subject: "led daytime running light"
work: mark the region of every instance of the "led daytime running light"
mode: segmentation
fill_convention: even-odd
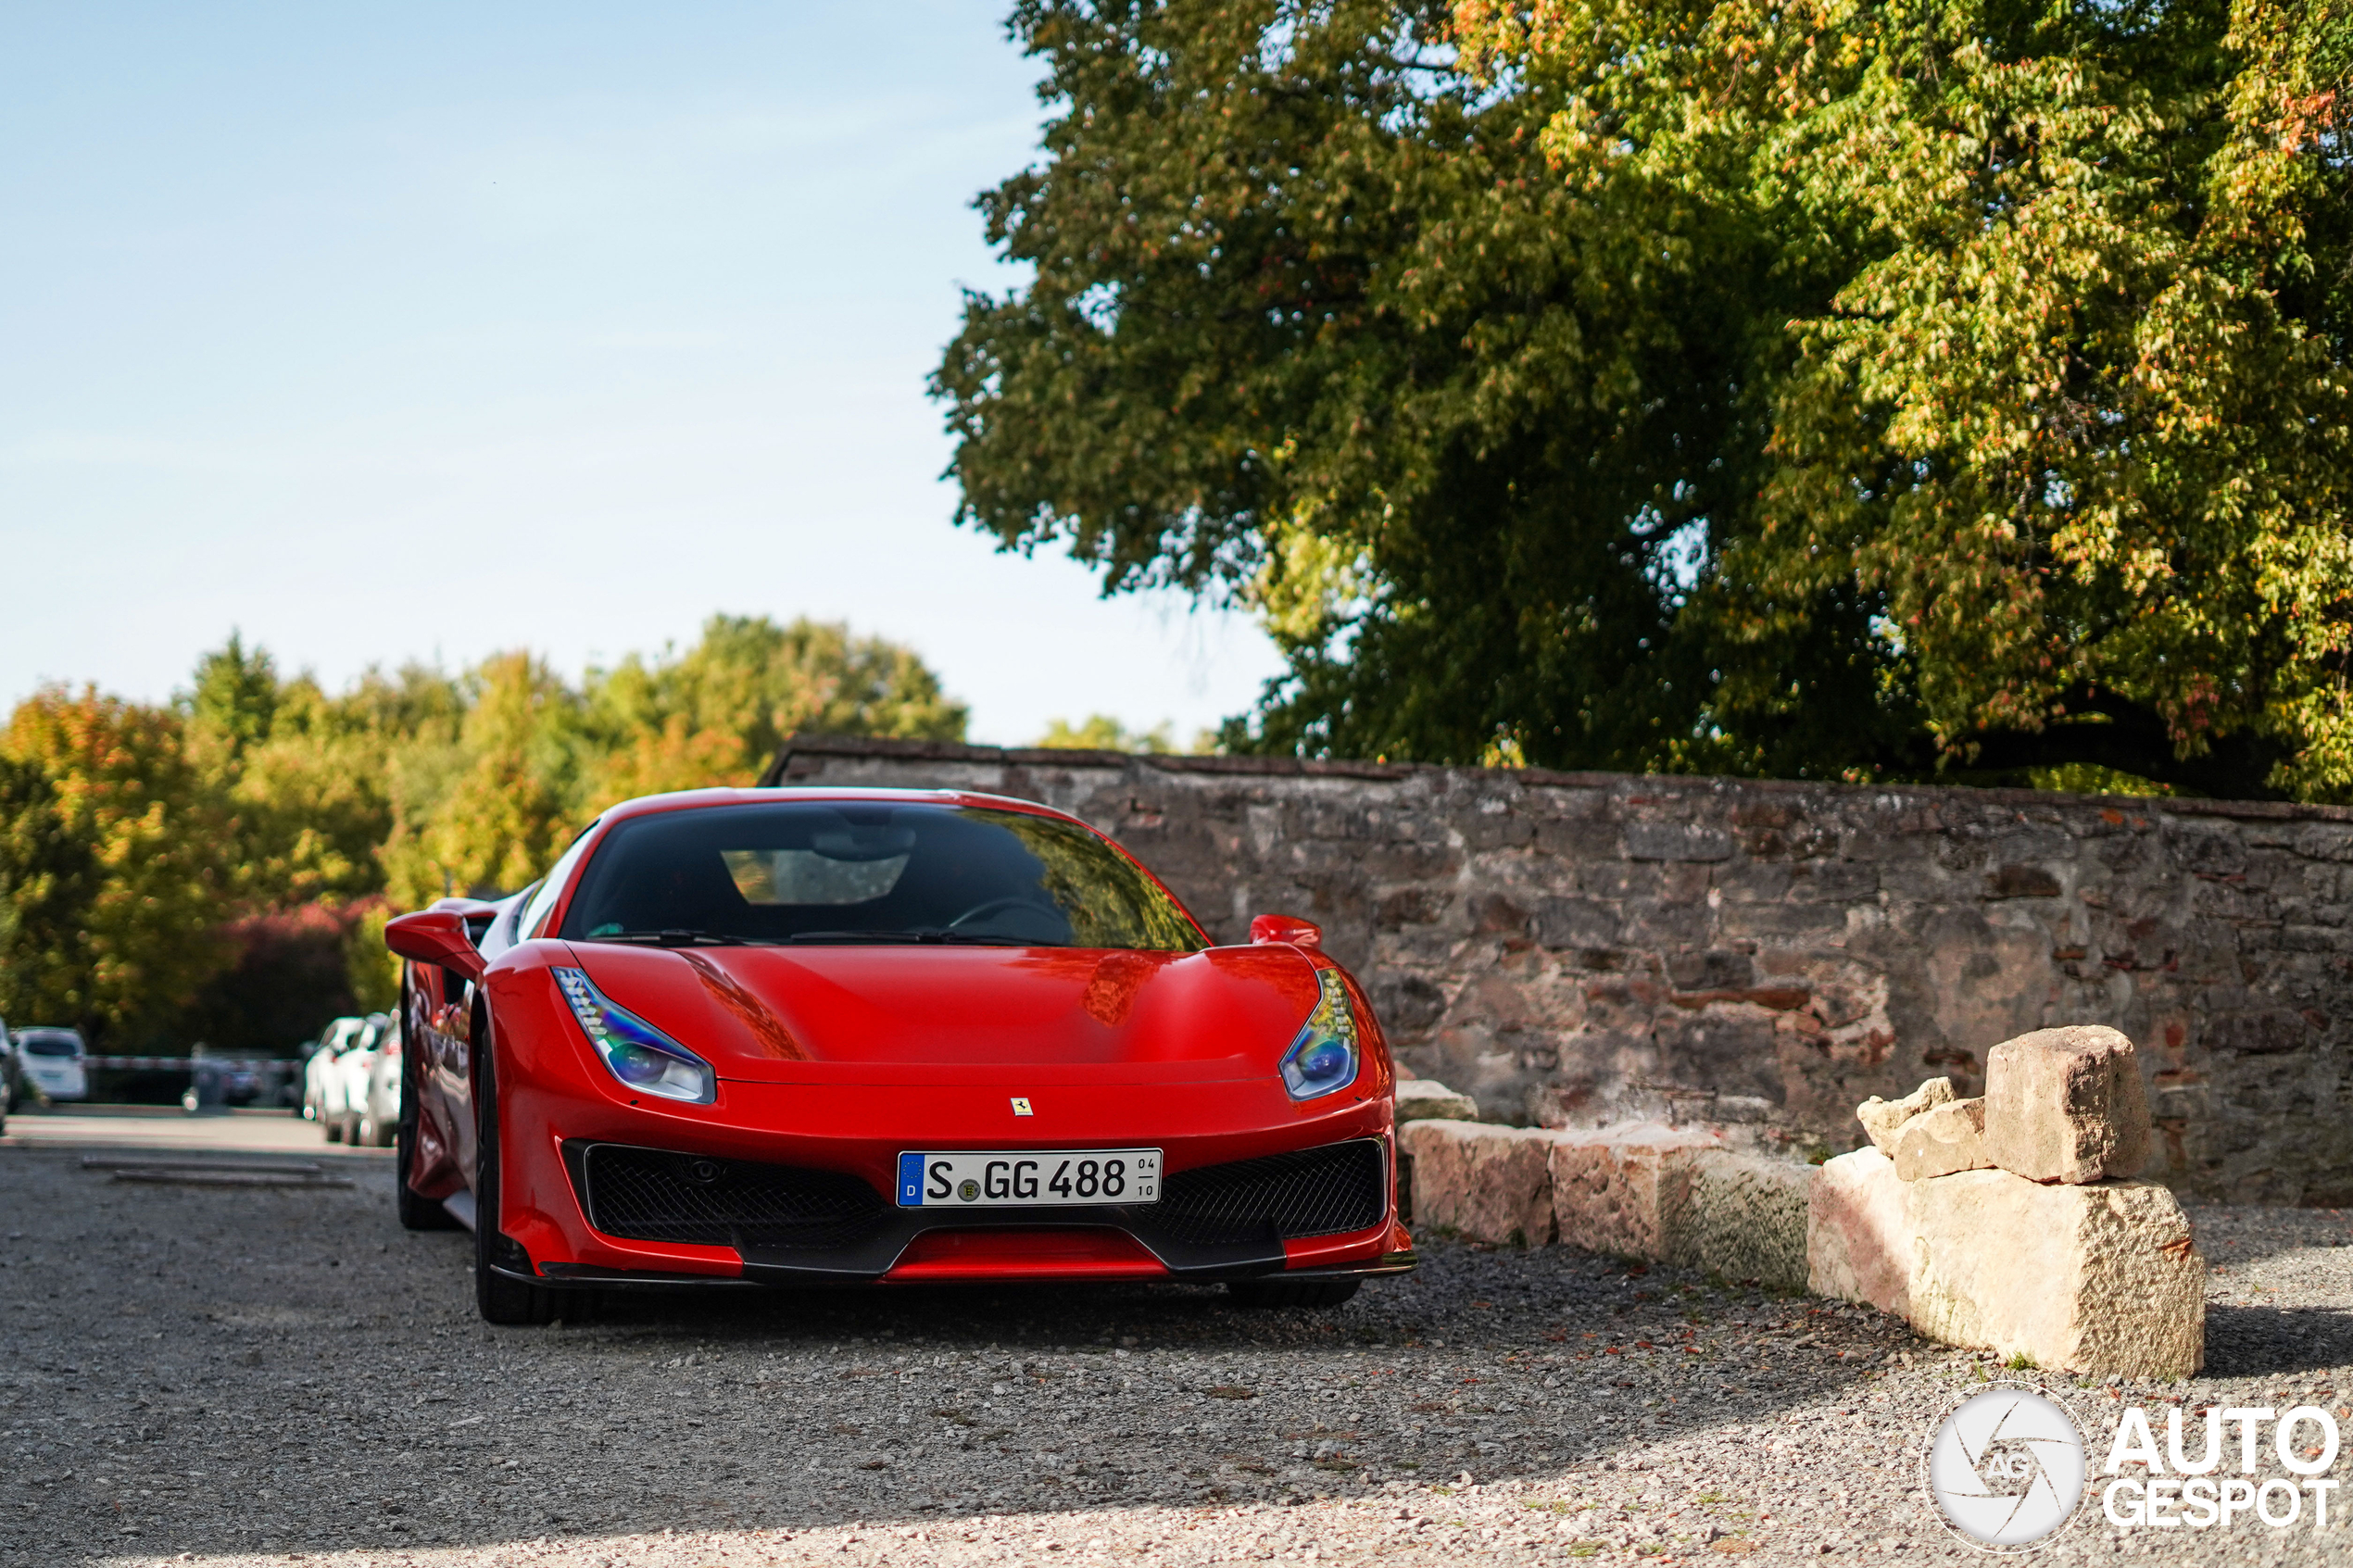
[[[550,971],[580,1026],[610,1072],[628,1088],[650,1095],[707,1105],[715,1099],[715,1074],[708,1064],[640,1018],[606,998],[580,969],[556,967]]]
[[[1296,1101],[1315,1098],[1343,1089],[1357,1079],[1361,1060],[1357,1020],[1344,985],[1336,971],[1318,970],[1319,1001],[1280,1062],[1280,1070],[1288,1091]]]

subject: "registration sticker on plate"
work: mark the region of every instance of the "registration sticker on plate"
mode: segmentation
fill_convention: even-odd
[[[1038,1207],[1098,1204],[1135,1205],[1157,1202],[1162,1151],[1155,1148],[988,1152],[903,1152],[899,1159],[898,1206],[928,1208]]]

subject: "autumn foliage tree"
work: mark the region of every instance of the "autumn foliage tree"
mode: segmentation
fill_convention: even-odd
[[[227,906],[230,879],[218,809],[198,788],[177,715],[97,694],[52,687],[19,705],[0,743],[12,766],[5,881],[17,884],[12,935],[0,972],[0,1009],[19,1021],[78,1022],[98,1036],[144,1037],[189,1001],[224,957],[214,929]]]

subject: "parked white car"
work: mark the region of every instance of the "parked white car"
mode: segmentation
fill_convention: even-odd
[[[340,1141],[355,1146],[370,1144],[366,1121],[370,1081],[388,1041],[396,1052],[396,1025],[389,1013],[369,1014],[361,1032],[339,1059],[334,1069],[339,1089],[336,1098],[341,1118]],[[330,1132],[331,1140],[338,1135]]]
[[[362,1100],[357,1142],[362,1147],[391,1148],[396,1143],[404,1078],[399,1034],[396,1020],[386,1028],[377,1048]]]
[[[366,1032],[367,1019],[356,1016],[335,1019],[322,1034],[319,1045],[306,1060],[302,1113],[305,1119],[319,1123],[329,1142],[342,1142],[346,1107],[343,1097],[342,1058],[356,1047]]]
[[[55,1101],[82,1100],[87,1097],[88,1085],[84,1060],[87,1047],[77,1029],[45,1026],[19,1027],[10,1035],[23,1081]]]

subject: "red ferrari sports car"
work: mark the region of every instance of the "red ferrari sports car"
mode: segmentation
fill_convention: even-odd
[[[385,940],[405,964],[397,1198],[404,1224],[472,1229],[479,1311],[493,1323],[547,1322],[565,1291],[623,1286],[1089,1279],[1222,1281],[1249,1302],[1321,1306],[1348,1299],[1363,1278],[1415,1265],[1395,1198],[1392,1064],[1364,994],[1303,921],[1260,916],[1246,947],[1216,947],[1174,896],[1118,846],[1074,818],[1030,802],[958,792],[793,788],[697,791],[629,801],[591,823],[538,884],[497,904],[451,898],[389,922]]]

